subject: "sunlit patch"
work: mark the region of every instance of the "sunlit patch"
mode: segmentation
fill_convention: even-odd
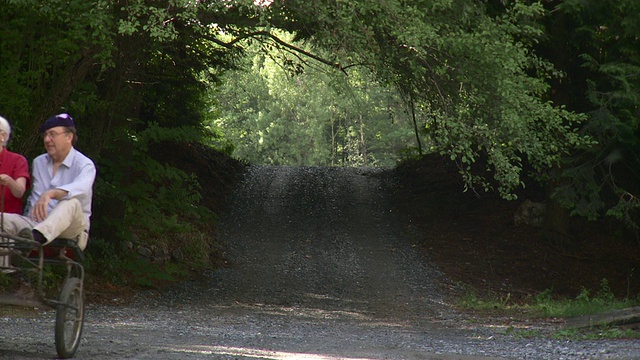
[[[308,307],[285,306],[271,305],[260,303],[244,303],[236,302],[232,305],[220,305],[212,306],[212,308],[228,310],[234,309],[243,309],[252,312],[256,312],[270,316],[285,317],[289,318],[293,317],[308,321],[325,320],[339,320],[354,321],[363,326],[372,327],[388,327],[403,328],[410,326],[407,322],[390,319],[381,318],[372,313],[362,311],[336,310],[332,310]],[[313,295],[319,298],[329,298],[324,295]],[[305,295],[312,297],[309,293]]]
[[[253,1],[254,5],[261,7],[266,7],[272,4],[273,2],[273,0],[255,0]]]
[[[145,322],[125,321],[119,321],[117,322],[109,323],[108,326],[114,328],[134,328],[143,329],[148,328],[148,324],[144,323]]]
[[[364,321],[372,320],[371,316],[365,313],[355,311],[339,310],[327,310],[315,308],[311,308],[290,306],[279,306],[260,304],[246,304],[236,303],[234,307],[243,307],[254,311],[257,310],[265,314],[279,316],[293,316],[301,318],[316,319],[344,319]]]
[[[166,349],[175,352],[208,355],[216,355],[237,356],[275,360],[291,360],[295,359],[314,360],[337,360],[341,359],[348,360],[375,360],[372,358],[359,358],[322,354],[315,354],[295,352],[279,351],[236,347],[218,346],[213,346],[198,345],[189,347],[175,347]]]
[[[354,300],[335,297],[329,295],[323,294],[309,293],[305,293],[304,295],[310,298],[322,300],[326,300],[337,301],[347,303],[353,303],[357,302],[360,303],[364,303],[364,301],[356,301]]]

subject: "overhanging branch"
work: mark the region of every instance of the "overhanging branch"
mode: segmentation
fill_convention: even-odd
[[[228,49],[234,49],[237,43],[248,38],[257,37],[267,37],[276,43],[294,52],[298,53],[315,60],[321,63],[336,69],[346,74],[345,70],[354,65],[343,66],[342,64],[333,62],[291,44],[281,39],[268,31],[256,31],[239,36],[228,42],[221,41],[221,40],[211,36],[204,36],[204,38],[216,44],[224,47]]]

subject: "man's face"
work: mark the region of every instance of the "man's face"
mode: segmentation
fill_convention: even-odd
[[[55,158],[59,156],[63,157],[67,155],[69,151],[72,146],[72,139],[73,135],[67,131],[65,127],[59,126],[48,129],[45,133],[42,134],[44,145],[46,150],[49,155]]]

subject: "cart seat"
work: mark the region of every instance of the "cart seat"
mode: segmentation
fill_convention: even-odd
[[[85,257],[84,252],[78,247],[77,242],[71,239],[61,238],[56,238],[51,242],[43,246],[44,258],[56,258],[60,252],[61,249],[64,249],[64,254],[68,257],[78,262],[82,263]],[[30,253],[30,257],[37,257],[38,255],[37,250],[34,250]]]

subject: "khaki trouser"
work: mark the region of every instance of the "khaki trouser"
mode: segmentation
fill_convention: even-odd
[[[7,213],[3,214],[3,222],[4,232],[13,235],[17,235],[22,229],[26,228],[38,230],[50,242],[57,238],[64,238],[76,240],[80,249],[84,250],[87,244],[89,224],[86,215],[83,213],[81,204],[77,199],[74,198],[60,201],[52,211],[48,215],[44,221],[38,223],[28,217],[17,214],[11,214]],[[0,266],[9,266],[10,263],[9,256],[0,256]]]

